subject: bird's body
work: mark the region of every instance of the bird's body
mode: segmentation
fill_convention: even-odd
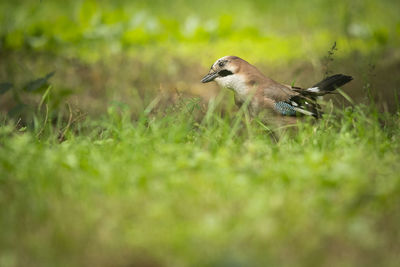
[[[333,92],[337,88],[352,80],[352,77],[340,74],[334,75],[327,78],[313,86],[307,89],[303,89],[281,84],[263,75],[257,68],[241,58],[233,56],[226,56],[216,61],[212,66],[209,73],[202,79],[203,83],[209,82],[215,80],[219,86],[233,90],[235,94],[235,103],[240,106],[248,100],[248,106],[252,114],[266,113],[271,117],[278,117],[283,120],[294,122],[298,116],[312,116],[318,119],[322,114],[321,109],[317,102],[317,97]]]

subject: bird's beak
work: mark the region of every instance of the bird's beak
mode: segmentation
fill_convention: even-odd
[[[217,76],[218,78],[218,73],[216,72],[210,71],[209,73],[202,78],[201,82],[204,83],[210,82],[214,80]]]

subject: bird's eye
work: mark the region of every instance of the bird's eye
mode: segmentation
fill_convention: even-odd
[[[219,67],[223,67],[225,63],[223,62],[219,62],[218,66],[219,64]]]

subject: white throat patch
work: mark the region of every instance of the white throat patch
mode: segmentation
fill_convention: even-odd
[[[233,74],[223,77],[219,77],[215,79],[215,80],[220,87],[224,87],[230,89],[234,91],[241,96],[245,96],[248,92],[248,89],[245,80],[243,76],[238,74]]]

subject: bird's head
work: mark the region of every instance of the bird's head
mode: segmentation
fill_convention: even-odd
[[[239,67],[240,61],[244,61],[238,57],[234,56],[226,56],[217,60],[211,67],[209,73],[202,78],[201,82],[204,83],[210,82],[215,80],[218,84],[222,83],[224,79],[225,80],[230,79],[233,75],[237,74],[240,68]]]

